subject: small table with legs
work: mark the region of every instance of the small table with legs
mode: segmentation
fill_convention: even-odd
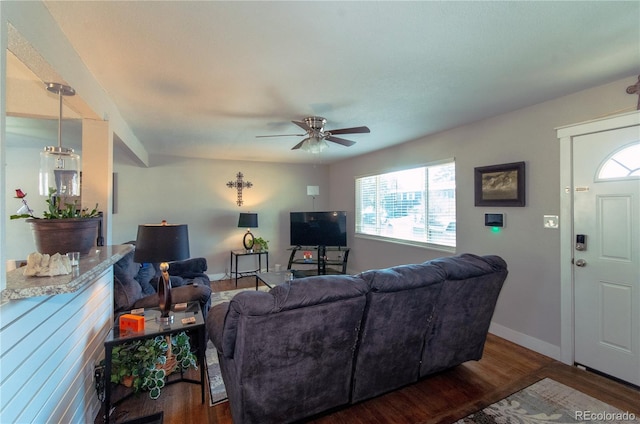
[[[268,251],[264,250],[259,251],[249,250],[231,250],[230,255],[230,275],[233,277],[235,274],[235,284],[237,288],[238,282],[238,278],[248,276],[254,275],[262,270],[262,256],[264,255],[266,258],[266,266],[268,271],[269,265],[269,258]],[[256,254],[258,257],[258,267],[256,270],[242,271],[238,271],[238,261],[239,257],[244,256],[251,256]]]

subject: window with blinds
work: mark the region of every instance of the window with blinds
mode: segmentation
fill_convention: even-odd
[[[456,241],[455,161],[451,161],[422,167],[376,175],[361,177],[356,179],[356,205],[355,228],[356,234],[360,234],[414,243],[440,245],[455,248]]]

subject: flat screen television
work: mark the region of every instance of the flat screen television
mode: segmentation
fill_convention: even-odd
[[[346,228],[347,224],[345,211],[326,211],[324,212],[290,212],[290,244],[293,246],[330,246],[347,247],[347,233]]]

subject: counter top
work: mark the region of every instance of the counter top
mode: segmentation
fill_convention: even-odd
[[[19,268],[6,273],[6,287],[1,294],[1,303],[14,300],[40,296],[45,296],[75,292],[84,285],[94,280],[106,270],[133,249],[132,245],[126,244],[124,245],[102,246],[93,249],[89,254],[81,256],[78,267],[74,267],[72,273],[53,277],[27,277],[23,275],[24,268]]]

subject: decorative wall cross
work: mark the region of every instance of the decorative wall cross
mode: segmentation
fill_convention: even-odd
[[[637,110],[640,110],[640,75],[638,78],[638,82],[634,85],[632,85],[626,88],[626,92],[629,94],[634,94],[638,95],[638,99]]]
[[[229,181],[226,185],[230,188],[237,188],[237,200],[236,202],[238,206],[243,206],[242,194],[243,188],[250,188],[254,185],[248,181],[243,181],[244,176],[240,171],[236,175],[236,181]]]

